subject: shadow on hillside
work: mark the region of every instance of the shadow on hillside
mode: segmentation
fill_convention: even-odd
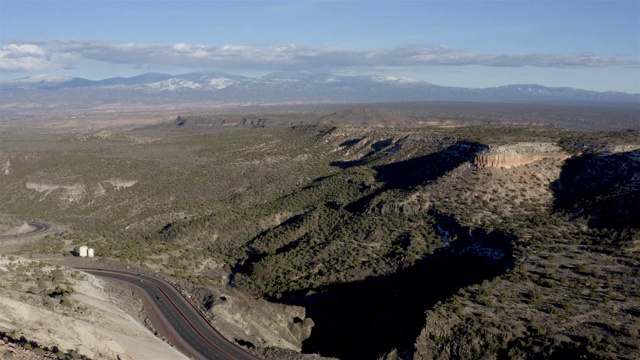
[[[477,153],[486,149],[486,145],[473,142],[460,141],[440,151],[426,155],[392,163],[372,167],[377,172],[376,180],[385,184],[373,193],[358,199],[345,207],[349,212],[360,212],[377,196],[390,189],[404,189],[414,187],[438,179],[466,162],[472,161]],[[335,162],[330,165],[344,169],[366,164],[366,160],[345,162]]]
[[[640,151],[634,151],[609,155],[597,154],[587,154],[569,159],[563,165],[559,178],[550,185],[555,197],[554,210],[566,211],[576,216],[587,218],[590,228],[640,228],[640,172]]]
[[[284,221],[275,227],[267,229],[261,232],[248,241],[245,245],[247,249],[247,258],[241,261],[239,261],[232,267],[232,271],[230,277],[230,282],[232,282],[236,273],[244,273],[249,272],[253,264],[260,261],[270,254],[254,250],[254,243],[259,239],[267,235],[270,231],[274,231],[280,228],[284,229],[290,226],[302,223],[304,218],[304,214],[299,215],[296,215]],[[299,241],[294,241],[276,250],[275,254],[279,254],[283,252],[289,251],[298,246]]]
[[[424,312],[436,303],[453,295],[461,288],[502,274],[512,266],[512,238],[502,233],[487,233],[482,230],[473,231],[457,226],[458,233],[453,235],[458,239],[448,248],[444,248],[411,267],[386,276],[372,277],[356,282],[331,285],[316,293],[308,290],[284,295],[280,301],[293,305],[305,306],[308,315],[315,323],[311,337],[303,343],[303,353],[319,353],[324,356],[333,356],[342,359],[374,359],[380,354],[394,349],[410,349],[424,326],[425,317]]]
[[[385,188],[390,189],[399,189],[417,186],[429,181],[433,181],[466,162],[472,161],[477,153],[487,148],[486,145],[472,142],[460,141],[440,151],[423,156],[379,166],[374,166],[373,169],[377,171],[377,180],[385,183]]]

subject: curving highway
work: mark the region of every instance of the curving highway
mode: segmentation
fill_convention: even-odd
[[[170,284],[163,280],[148,275],[119,270],[114,270],[87,268],[77,268],[94,275],[125,283],[142,291],[145,304],[149,307],[148,311],[158,331],[164,335],[179,349],[187,355],[197,359],[224,359],[257,360],[258,358],[239,348],[220,335],[204,318],[201,313]]]
[[[0,236],[0,239],[9,238],[16,238],[34,235],[35,234],[42,233],[50,229],[51,225],[47,223],[41,222],[27,222],[28,225],[35,227],[35,229],[28,232],[19,234],[11,235],[6,235]]]

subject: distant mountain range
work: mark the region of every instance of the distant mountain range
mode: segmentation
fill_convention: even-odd
[[[518,103],[578,103],[640,106],[640,94],[631,94],[620,92],[596,92],[565,87],[554,88],[537,85],[512,85],[481,89],[440,86],[410,79],[381,76],[347,76],[319,73],[297,72],[277,72],[255,78],[211,72],[201,72],[176,75],[149,73],[127,78],[112,78],[96,81],[81,78],[43,75],[21,79],[0,82],[3,105],[24,103],[44,105],[49,104],[64,104],[89,106],[114,103],[157,104],[200,102],[240,102],[263,103],[286,102],[353,102],[450,101],[499,102]]]

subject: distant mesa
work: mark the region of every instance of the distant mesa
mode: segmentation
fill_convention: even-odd
[[[410,119],[387,112],[377,107],[371,106],[364,107],[357,107],[335,112],[325,118],[323,122],[346,124],[366,124],[371,126],[390,127],[396,126],[401,127],[412,127],[416,125],[416,122]]]
[[[235,115],[227,115],[223,116],[215,115],[187,115],[183,116],[177,116],[173,123],[179,127],[194,127],[233,128],[237,127],[262,128],[269,126],[293,125],[290,119],[281,119],[277,118],[268,120],[264,118],[249,118]]]
[[[179,127],[192,126],[196,127],[200,126],[215,127],[252,127],[289,126],[303,124],[331,124],[364,125],[376,127],[406,127],[425,126],[430,124],[421,124],[416,121],[402,116],[396,115],[374,106],[368,106],[364,107],[355,107],[335,112],[329,115],[308,116],[300,119],[287,116],[283,116],[273,115],[268,118],[243,116],[237,115],[185,115],[177,116],[173,123]]]

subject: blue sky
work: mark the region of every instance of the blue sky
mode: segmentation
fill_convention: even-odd
[[[487,87],[511,84],[534,83],[550,86],[567,86],[592,90],[640,93],[640,2],[633,1],[304,1],[273,2],[269,1],[179,1],[0,1],[0,79],[7,80],[40,74],[75,76],[96,79],[119,76],[132,76],[152,71],[176,74],[195,71],[214,71],[256,77],[274,71],[300,71],[327,72],[348,75],[375,74],[416,79],[440,85],[475,87]]]

